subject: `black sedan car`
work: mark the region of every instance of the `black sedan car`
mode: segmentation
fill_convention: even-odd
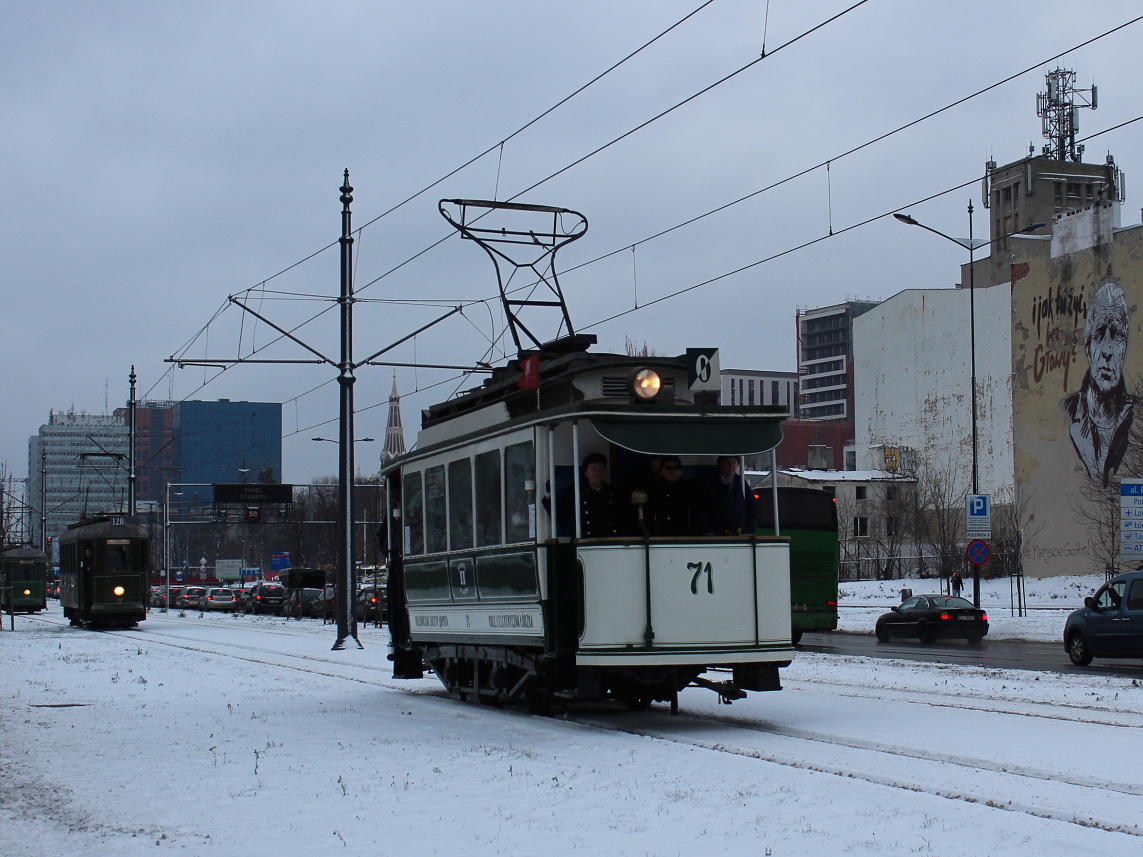
[[[1113,577],[1084,601],[1084,607],[1072,612],[1066,621],[1063,638],[1065,648],[1073,665],[1086,666],[1095,658],[1127,658],[1138,659],[1143,657],[1143,569]]]
[[[900,605],[878,618],[875,629],[877,640],[887,642],[894,636],[918,637],[923,643],[937,639],[965,639],[976,646],[988,632],[988,618],[985,611],[973,607],[972,603],[961,597],[937,594],[911,596]]]

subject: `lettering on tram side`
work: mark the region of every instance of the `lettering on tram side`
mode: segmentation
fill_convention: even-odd
[[[713,579],[710,561],[705,563],[699,562],[687,563],[687,570],[694,570],[690,586],[692,594],[698,594],[698,583],[699,579],[702,574],[706,574],[707,592],[713,595]]]
[[[419,615],[414,616],[414,622],[417,627],[444,628],[449,626],[448,615],[433,615],[429,616]]]
[[[511,614],[492,614],[488,616],[488,625],[492,628],[533,628],[533,617],[525,613],[513,613]]]

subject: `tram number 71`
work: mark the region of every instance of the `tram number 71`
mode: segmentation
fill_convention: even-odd
[[[706,574],[706,588],[708,593],[713,594],[713,581],[711,565],[709,562],[704,563],[700,562],[694,562],[692,563],[687,563],[687,569],[694,571],[691,582],[690,587],[692,594],[698,594],[698,582],[701,575]]]

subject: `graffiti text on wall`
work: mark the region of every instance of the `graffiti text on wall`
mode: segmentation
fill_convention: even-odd
[[[1032,320],[1037,339],[1033,359],[1033,370],[1034,380],[1038,385],[1049,375],[1059,375],[1063,392],[1069,391],[1069,377],[1071,366],[1076,362],[1081,342],[1082,327],[1087,309],[1084,295],[1060,284],[1054,290],[1049,287],[1047,294],[1035,296],[1032,302]]]

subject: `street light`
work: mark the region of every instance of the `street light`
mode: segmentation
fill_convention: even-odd
[[[1044,227],[1045,223],[1036,223],[989,241],[983,239],[976,241],[973,237],[973,205],[970,199],[967,208],[969,227],[969,238],[965,241],[955,238],[917,221],[908,214],[894,213],[895,218],[905,224],[919,227],[948,240],[969,251],[970,357],[972,460],[972,491],[974,495],[979,493],[978,476],[978,444],[977,397],[975,347],[975,309],[974,305],[975,277],[974,252],[976,248],[989,245],[1015,235],[1032,233]],[[979,608],[980,604],[979,586],[980,582],[980,565],[973,564],[974,593],[973,598],[974,607]]]
[[[220,469],[225,470],[232,470],[237,471],[240,475],[240,483],[247,483],[247,474],[251,468],[241,467],[221,466]]]

